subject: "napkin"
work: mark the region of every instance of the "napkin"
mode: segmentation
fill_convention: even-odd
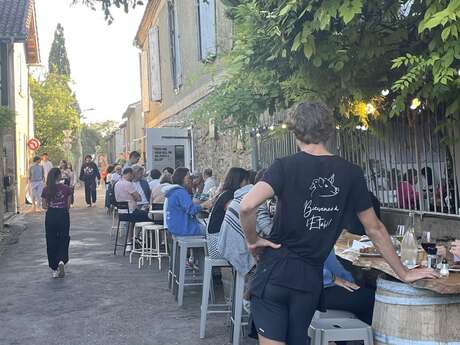
[[[371,242],[362,242],[355,240],[353,240],[352,246],[349,248],[343,251],[343,253],[350,252],[358,252],[361,250],[359,249],[373,247],[373,243]]]

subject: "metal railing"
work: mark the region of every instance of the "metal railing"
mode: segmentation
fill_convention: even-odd
[[[460,168],[460,142],[454,140],[460,136],[460,126],[450,123],[445,117],[427,114],[417,113],[409,116],[401,116],[385,123],[381,122],[372,125],[373,130],[351,129],[338,129],[336,137],[336,153],[346,159],[362,167],[368,183],[368,187],[381,202],[382,207],[394,209],[413,210],[427,213],[460,216],[460,201],[458,184]],[[275,158],[295,153],[297,150],[294,137],[290,132],[277,136],[261,136],[258,141],[259,162],[262,167],[268,167]]]

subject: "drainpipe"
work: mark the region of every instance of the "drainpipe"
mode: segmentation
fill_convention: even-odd
[[[257,171],[259,168],[259,161],[258,148],[258,144],[256,136],[252,134],[250,134],[251,148],[252,148],[251,155],[251,165],[253,170]]]

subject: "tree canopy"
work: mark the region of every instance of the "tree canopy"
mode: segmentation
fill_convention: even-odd
[[[271,114],[304,99],[321,99],[344,118],[351,118],[356,122],[367,125],[369,119],[380,115],[395,116],[405,112],[418,110],[435,111],[441,106],[446,115],[458,113],[460,109],[460,42],[457,37],[460,30],[460,0],[271,0],[225,0],[228,15],[235,21],[234,48],[222,61],[225,72],[216,81],[214,91],[197,113],[239,125],[255,124],[260,114],[268,110]]]
[[[114,8],[118,9],[122,9],[124,12],[128,13],[130,9],[134,9],[136,6],[143,5],[145,1],[137,0],[73,0],[73,4],[81,3],[85,5],[90,7],[91,9],[96,10],[99,8],[104,12],[105,18],[110,25],[114,19],[112,12]]]
[[[84,155],[88,154],[106,153],[107,139],[110,134],[118,127],[118,123],[116,121],[108,120],[107,121],[91,123],[89,124],[82,124],[81,129],[81,136],[83,151]]]
[[[49,71],[52,72],[69,77],[70,77],[71,72],[65,44],[64,29],[59,22],[55,31],[54,38],[50,51],[48,60],[49,66]]]
[[[41,142],[41,152],[46,151],[54,162],[69,158],[68,153],[63,150],[64,135],[63,130],[71,129],[74,135],[80,126],[80,118],[75,106],[76,101],[75,97],[69,87],[67,86],[68,78],[56,73],[50,73],[44,81],[37,81],[30,77],[30,87],[31,93],[34,103],[35,128],[36,136]]]

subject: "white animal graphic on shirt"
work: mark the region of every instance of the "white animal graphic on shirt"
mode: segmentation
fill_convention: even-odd
[[[314,179],[310,187],[312,200],[315,196],[323,197],[321,198],[328,197],[332,197],[338,194],[340,190],[339,189],[338,187],[334,186],[335,177],[334,173],[330,178],[325,178],[321,177]]]

